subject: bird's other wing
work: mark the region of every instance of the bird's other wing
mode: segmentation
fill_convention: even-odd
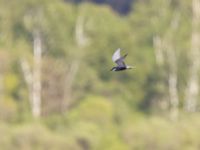
[[[121,49],[119,47],[115,52],[112,57],[113,62],[116,62],[119,58],[120,60],[121,55],[120,54]]]
[[[124,61],[124,60],[127,55],[128,54],[124,55],[125,56],[121,57],[114,62],[120,67],[126,67],[126,65]]]

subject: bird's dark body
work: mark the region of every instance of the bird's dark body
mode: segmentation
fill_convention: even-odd
[[[110,70],[119,71],[126,70],[126,67],[114,67]]]
[[[126,59],[127,54],[126,54],[123,56],[120,55],[120,51],[121,49],[120,48],[116,50],[112,57],[113,62],[114,62],[118,65],[114,67],[110,70],[113,71],[122,71],[127,69],[131,69],[132,67],[126,65],[124,61],[125,57]]]

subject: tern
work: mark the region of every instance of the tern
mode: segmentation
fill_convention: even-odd
[[[113,71],[120,71],[128,69],[131,69],[134,68],[125,64],[124,59],[126,58],[127,54],[126,54],[123,56],[120,55],[120,53],[121,49],[119,47],[115,52],[112,57],[113,62],[117,64],[118,65],[114,67],[110,70]]]

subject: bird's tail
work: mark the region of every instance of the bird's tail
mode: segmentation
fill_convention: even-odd
[[[127,69],[131,69],[135,68],[135,66],[127,66]]]

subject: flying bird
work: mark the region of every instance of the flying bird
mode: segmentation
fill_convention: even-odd
[[[119,47],[115,52],[112,57],[113,62],[117,64],[118,65],[114,67],[110,70],[113,71],[120,71],[128,69],[131,69],[134,68],[125,64],[124,59],[126,58],[127,54],[126,54],[123,56],[120,55],[120,53],[121,49]]]

